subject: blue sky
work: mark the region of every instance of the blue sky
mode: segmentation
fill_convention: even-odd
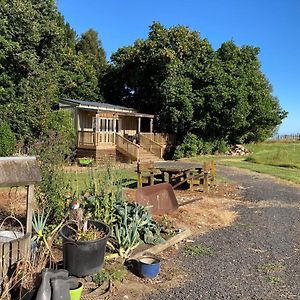
[[[126,0],[103,1],[99,0],[58,0],[58,7],[60,11],[79,35],[90,28],[97,31],[108,57],[120,47],[132,44],[138,38],[147,38],[149,27],[153,21],[158,21],[168,28],[178,24],[187,26],[192,30],[199,31],[203,38],[207,38],[215,49],[219,48],[222,42],[232,39],[238,45],[252,45],[261,49],[260,58],[262,69],[273,86],[274,95],[278,97],[281,105],[289,114],[280,127],[279,133],[283,134],[300,132],[300,0]]]

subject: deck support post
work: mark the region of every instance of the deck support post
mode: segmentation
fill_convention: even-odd
[[[141,131],[141,117],[138,117],[138,124],[137,133],[139,134]]]
[[[153,120],[151,117],[150,122],[150,133],[153,133]]]

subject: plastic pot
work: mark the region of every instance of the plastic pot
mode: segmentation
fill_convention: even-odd
[[[80,300],[83,288],[83,285],[80,281],[79,284],[78,288],[74,289],[71,289],[69,293],[70,293],[70,299],[73,300]]]
[[[152,256],[144,256],[138,260],[138,268],[140,276],[144,278],[153,278],[157,276],[160,270],[160,259],[156,257]]]
[[[101,222],[94,220],[88,221],[88,226],[92,225],[100,231],[102,231],[106,234],[101,238],[96,240],[90,241],[76,241],[70,237],[75,234],[73,229],[77,230],[77,226],[75,223],[71,223],[64,225],[60,231],[60,235],[62,236],[63,240],[63,257],[64,269],[68,270],[70,275],[81,277],[96,274],[102,266],[103,266],[107,240],[109,236],[110,232],[109,227],[105,224]]]

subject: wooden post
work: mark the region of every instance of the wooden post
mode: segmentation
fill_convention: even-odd
[[[193,171],[190,171],[189,174],[190,178],[189,187],[190,190],[193,190],[194,184]]]
[[[31,233],[32,231],[32,207],[34,192],[34,185],[30,185],[28,186],[27,195],[27,202],[26,219],[26,233]]]
[[[208,191],[208,172],[206,171],[204,171],[203,184],[203,191],[206,192]]]
[[[153,186],[154,184],[154,172],[152,171],[150,171],[150,186]]]
[[[211,162],[211,173],[210,171],[211,175],[211,181],[214,181],[215,179],[215,164],[213,159]]]
[[[141,117],[139,117],[138,120],[138,124],[137,133],[139,134],[141,131]]]
[[[151,117],[150,122],[150,133],[154,132],[153,131],[153,120]]]

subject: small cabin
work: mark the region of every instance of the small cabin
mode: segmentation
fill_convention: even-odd
[[[106,103],[95,102],[72,99],[61,99],[59,102],[59,109],[70,110],[72,115],[76,132],[76,137],[77,157],[91,157],[97,160],[107,161],[108,156],[112,160],[131,160],[136,161],[138,160],[153,161],[162,159],[167,145],[174,143],[174,136],[169,134],[153,132],[153,123],[154,115],[137,112],[135,109]]]

